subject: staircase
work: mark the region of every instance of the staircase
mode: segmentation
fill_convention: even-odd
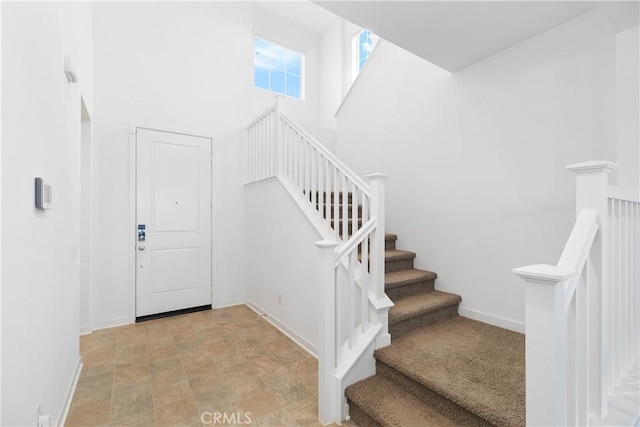
[[[385,174],[370,174],[363,180],[287,116],[277,103],[249,124],[247,141],[248,159],[247,183],[259,184],[275,177],[288,192],[323,240],[314,242],[318,249],[318,302],[320,317],[318,321],[318,417],[324,425],[346,419],[348,408],[352,420],[361,426],[378,425],[402,426],[485,425],[519,426],[525,424],[524,335],[457,316],[460,296],[434,290],[436,273],[414,269],[415,253],[396,249],[397,236],[385,233]]]
[[[397,235],[385,234],[385,291],[395,305],[389,312],[389,331],[392,336],[392,345],[375,351],[376,374],[346,388],[351,420],[361,426],[415,426],[482,425],[525,426],[525,398],[524,335],[458,316],[460,296],[435,290],[436,273],[413,268],[416,253],[396,249]],[[340,215],[339,228],[351,225],[352,204],[348,204],[349,219],[345,223]],[[338,197],[340,205],[344,197]],[[332,226],[336,223],[332,216]]]

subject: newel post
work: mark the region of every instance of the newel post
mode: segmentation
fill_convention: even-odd
[[[342,422],[341,411],[342,397],[339,383],[336,377],[337,356],[336,299],[335,250],[338,245],[336,241],[323,240],[315,243],[319,251],[318,283],[319,287],[319,329],[318,352],[318,412],[319,420],[325,425],[335,422]]]
[[[388,175],[380,173],[375,173],[366,176],[369,180],[371,188],[371,217],[376,219],[376,227],[371,244],[371,257],[370,264],[371,284],[370,289],[374,294],[377,300],[383,298],[385,290],[384,287],[384,276],[385,264],[384,260],[385,240],[385,217],[386,195],[386,182]]]
[[[563,298],[566,281],[577,273],[563,270],[556,266],[544,265],[533,265],[514,269],[513,272],[525,281],[525,322],[526,327],[525,342],[526,374],[526,426],[566,426],[567,414],[566,388],[567,382],[566,355],[567,349]]]
[[[617,168],[616,164],[606,161],[588,161],[565,167],[576,175],[576,214],[585,209],[593,209],[598,213],[597,222],[599,230],[594,240],[586,266],[586,276],[589,319],[588,327],[588,353],[587,358],[588,379],[587,383],[588,403],[590,410],[599,416],[604,417],[607,411],[607,388],[609,382],[607,336],[608,324],[608,289],[604,285],[608,276],[608,264],[607,260],[608,248],[608,174]]]

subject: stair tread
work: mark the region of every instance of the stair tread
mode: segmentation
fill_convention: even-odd
[[[425,400],[405,391],[397,384],[381,376],[373,376],[350,386],[346,389],[346,394],[349,400],[358,406],[377,422],[381,425],[402,426],[457,426],[456,420],[452,415],[445,412],[441,412],[432,405],[426,404]]]
[[[392,324],[407,320],[411,318],[429,313],[442,308],[456,305],[462,300],[459,295],[433,290],[419,294],[397,299],[392,302],[396,305],[389,310],[389,324]]]
[[[435,280],[438,275],[434,272],[417,269],[411,269],[409,270],[404,270],[386,273],[385,276],[385,289],[391,289],[415,283],[419,283],[430,280]]]
[[[385,233],[385,240],[388,241],[396,241],[398,237],[396,234],[389,233]]]
[[[427,326],[415,329],[400,337],[393,339],[390,346],[375,351],[375,356],[378,360],[462,407],[495,425],[525,425],[525,380],[524,357],[524,335],[459,316]]]
[[[385,250],[385,261],[401,260],[406,259],[413,259],[417,256],[414,252],[399,250]]]

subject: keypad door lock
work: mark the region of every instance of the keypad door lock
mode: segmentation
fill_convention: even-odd
[[[138,224],[138,241],[146,241],[146,228],[145,224]]]

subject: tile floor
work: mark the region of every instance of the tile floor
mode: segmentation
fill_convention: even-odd
[[[81,337],[80,348],[84,365],[66,423],[68,427],[98,425],[123,426],[135,425],[146,426],[203,426],[201,415],[208,425],[233,425],[280,426],[319,425],[317,418],[317,360],[246,306],[223,308],[97,331]]]

